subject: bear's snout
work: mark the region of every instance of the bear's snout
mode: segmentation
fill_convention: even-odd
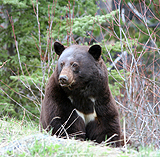
[[[68,80],[69,80],[67,76],[65,75],[60,75],[59,78],[59,82],[61,86],[64,86],[69,84]]]
[[[65,87],[71,87],[75,81],[74,82],[73,74],[72,70],[68,67],[64,67],[61,72],[58,78],[58,79],[60,86]]]

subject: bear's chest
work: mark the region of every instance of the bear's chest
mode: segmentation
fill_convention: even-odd
[[[91,97],[83,99],[84,98],[80,99],[72,99],[70,96],[68,97],[75,108],[76,111],[79,117],[80,116],[82,118],[86,126],[90,121],[94,121],[97,117],[97,115],[95,109],[95,100],[96,102],[95,98]]]

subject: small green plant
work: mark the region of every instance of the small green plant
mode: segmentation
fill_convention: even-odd
[[[47,146],[46,147],[45,143],[41,144],[43,143],[39,143],[38,139],[37,141],[36,139],[34,145],[30,148],[28,148],[30,152],[31,157],[32,156],[35,156],[37,154],[40,156],[44,156],[49,155],[50,157],[50,154],[54,154],[54,152],[53,145]]]

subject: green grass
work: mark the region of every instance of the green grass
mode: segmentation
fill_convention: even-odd
[[[97,157],[101,156],[114,157],[160,157],[160,150],[155,151],[152,147],[146,148],[140,148],[140,151],[138,152],[132,149],[112,148],[107,146],[99,145],[94,145],[96,144],[92,142],[73,140],[75,139],[61,139],[54,137],[56,136],[51,136],[45,133],[43,133],[43,134],[39,132],[38,125],[30,122],[20,121],[18,121],[14,119],[1,119],[0,122],[0,156],[5,156],[3,157],[9,156],[22,157],[26,156],[33,157],[47,157],[52,156],[61,157],[65,156],[70,157],[76,157],[80,156],[87,157]]]

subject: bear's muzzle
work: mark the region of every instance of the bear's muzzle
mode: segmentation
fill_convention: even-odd
[[[67,76],[65,75],[60,75],[59,78],[59,82],[61,86],[64,86],[69,84],[68,80],[69,80]]]
[[[71,87],[71,85],[75,82],[73,78],[73,74],[71,70],[68,68],[63,68],[60,74],[58,79],[60,86],[65,87]]]

